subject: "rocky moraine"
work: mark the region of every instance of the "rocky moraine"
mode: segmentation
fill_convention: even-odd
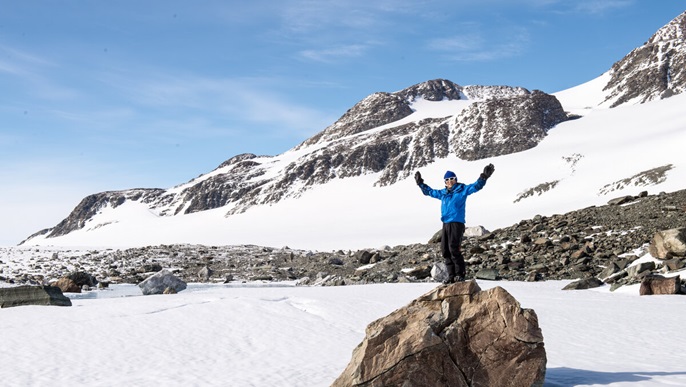
[[[111,283],[139,283],[152,274],[166,268],[184,281],[219,283],[251,281],[295,281],[304,285],[345,285],[390,282],[429,282],[441,279],[443,265],[437,236],[431,237],[432,230],[427,230],[427,243],[349,251],[316,252],[282,247],[278,248],[248,245],[234,246],[166,245],[125,249],[80,250],[43,247],[0,248],[0,283],[7,285],[47,285],[66,276],[91,278],[84,283],[88,286]],[[657,231],[686,227],[686,190],[650,195],[646,192],[611,200],[607,205],[591,207],[562,214],[532,217],[506,228],[488,231],[480,227],[468,228],[470,232],[481,231],[465,238],[463,248],[468,264],[468,278],[529,281],[596,278],[615,287],[638,282],[647,275],[678,271],[686,266],[686,258],[677,256],[664,260],[631,265],[636,259],[648,253],[650,243]]]

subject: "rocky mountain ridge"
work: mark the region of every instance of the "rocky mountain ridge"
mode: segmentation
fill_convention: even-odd
[[[172,216],[226,207],[228,215],[241,213],[253,206],[273,204],[289,197],[297,197],[314,185],[325,184],[333,179],[353,177],[373,173],[382,173],[375,185],[384,186],[393,184],[409,176],[412,171],[452,154],[471,160],[523,151],[537,145],[542,140],[549,129],[569,118],[555,97],[539,91],[530,92],[526,89],[502,86],[474,86],[462,87],[450,81],[440,79],[421,83],[395,93],[376,93],[359,102],[331,126],[294,148],[293,153],[300,153],[296,160],[275,167],[280,161],[278,157],[244,154],[235,156],[223,163],[214,171],[170,190],[142,189],[106,192],[91,195],[82,200],[69,216],[55,227],[33,235],[61,236],[82,228],[94,214],[107,207],[115,208],[128,200],[143,203],[159,216]],[[453,116],[429,118],[392,125],[413,114],[412,102],[421,99],[431,101],[470,100],[470,105]],[[481,99],[472,101],[469,96]],[[390,126],[378,131],[384,125]]]
[[[643,46],[637,48],[613,65],[610,71],[611,78],[604,89],[607,93],[605,101],[615,107],[628,102],[642,103],[657,99],[662,99],[677,94],[683,93],[686,89],[686,11],[658,30]]]

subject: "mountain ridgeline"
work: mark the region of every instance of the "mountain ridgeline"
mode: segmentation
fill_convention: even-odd
[[[363,99],[345,113],[333,124],[284,154],[276,156],[259,156],[247,153],[232,157],[210,172],[171,189],[137,189],[97,193],[84,198],[67,218],[53,228],[42,230],[27,239],[40,235],[48,238],[62,236],[83,228],[92,217],[104,208],[116,208],[129,200],[141,203],[159,217],[175,216],[222,208],[227,216],[241,213],[254,206],[268,205],[299,196],[313,187],[325,184],[333,180],[372,174],[378,176],[374,186],[389,186],[409,177],[414,171],[450,156],[471,161],[525,151],[534,147],[544,140],[549,130],[562,122],[576,117],[566,112],[556,97],[541,91],[509,86],[462,86],[445,79],[438,79],[420,83],[396,92],[377,92]],[[686,12],[660,29],[644,44],[613,65],[608,72],[609,80],[603,90],[605,98],[600,104],[612,107],[630,103],[642,103],[682,93],[686,88],[686,48],[683,43],[686,32]],[[415,119],[416,105],[425,101],[457,102],[454,110],[440,116],[423,116]]]
[[[448,80],[438,79],[415,85],[395,93],[375,93],[360,101],[331,126],[291,150],[298,158],[277,169],[277,176],[273,175],[278,157],[243,154],[232,157],[212,172],[170,190],[154,189],[138,189],[98,193],[84,198],[71,214],[54,228],[40,231],[50,237],[60,236],[83,227],[86,221],[100,210],[108,206],[115,208],[127,201],[139,201],[161,216],[173,216],[226,207],[229,215],[243,212],[252,206],[272,204],[289,197],[296,197],[315,185],[325,184],[333,179],[380,173],[375,185],[387,186],[407,177],[416,169],[452,154],[466,160],[474,160],[523,151],[537,145],[551,128],[569,118],[556,97],[539,91],[531,92],[523,88],[502,86],[460,86]],[[465,100],[471,104],[451,116],[426,118],[418,121],[401,121],[414,113],[411,105],[420,99],[431,101]]]

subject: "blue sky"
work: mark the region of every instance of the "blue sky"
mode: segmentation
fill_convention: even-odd
[[[25,237],[41,228],[55,226],[86,195],[101,191],[143,187],[167,188],[208,172],[233,155],[246,152],[270,155],[280,154],[325,128],[367,95],[380,91],[396,91],[429,79],[444,78],[462,85],[512,85],[554,93],[595,78],[686,9],[686,1],[672,1],[438,0],[320,1],[314,0],[248,1],[30,1],[0,0],[0,176],[2,180],[0,244],[17,243],[15,232]]]

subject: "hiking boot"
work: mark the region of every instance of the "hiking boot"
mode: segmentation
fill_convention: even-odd
[[[450,276],[441,283],[448,285],[446,284],[449,284],[454,283],[455,281],[455,277],[451,276]]]
[[[465,281],[465,277],[463,276],[457,276],[454,280],[454,282],[463,282]]]

